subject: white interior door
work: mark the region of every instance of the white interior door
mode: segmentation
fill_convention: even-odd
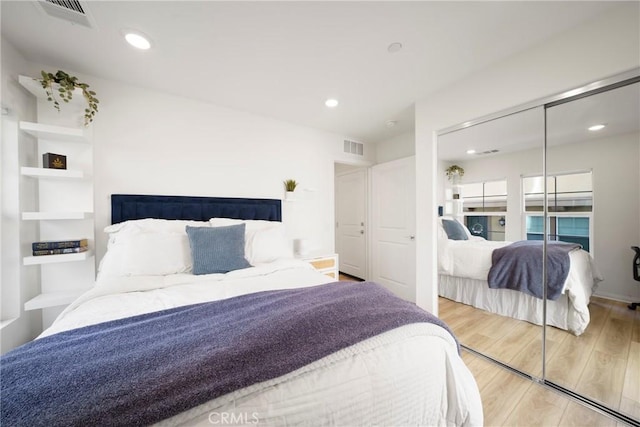
[[[367,245],[366,220],[367,170],[359,169],[354,171],[340,174],[336,178],[336,245],[339,256],[339,271],[363,279],[367,279],[366,268],[366,251]]]
[[[372,280],[382,284],[398,296],[404,299],[415,302],[416,289],[415,224],[415,156],[373,166],[371,175],[372,183],[372,216]]]

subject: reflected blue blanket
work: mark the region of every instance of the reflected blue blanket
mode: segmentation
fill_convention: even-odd
[[[4,355],[0,360],[1,425],[50,426],[145,425],[165,419],[222,395],[247,386],[281,376],[341,349],[381,333],[411,323],[430,322],[447,328],[440,320],[411,303],[399,299],[377,284],[342,282],[308,288],[261,292],[218,301],[181,307],[85,327],[49,336],[24,345]]]
[[[538,298],[543,299],[543,241],[519,241],[504,247],[494,250],[492,254],[492,266],[489,272],[488,281],[490,288],[502,288],[520,291]],[[569,273],[570,263],[569,252],[582,247],[578,244],[555,241],[547,241],[547,299],[556,301],[560,296]]]

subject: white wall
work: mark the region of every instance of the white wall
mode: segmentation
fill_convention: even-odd
[[[596,291],[597,295],[625,301],[637,301],[640,295],[640,286],[632,278],[632,263],[633,253],[629,247],[640,245],[640,228],[638,224],[640,213],[640,200],[636,191],[640,183],[640,172],[636,165],[640,147],[640,134],[634,133],[569,145],[554,147],[547,152],[549,174],[564,171],[593,169],[594,223],[594,255],[596,263],[605,279]]]
[[[639,21],[640,3],[629,1],[589,22],[530,49],[509,58],[416,103],[417,220],[417,304],[437,314],[436,220],[437,216],[437,130],[580,86],[640,66],[640,28]]]
[[[21,211],[32,210],[35,204],[35,181],[19,175],[20,165],[32,164],[36,155],[35,143],[24,139],[18,132],[18,120],[34,120],[36,116],[36,100],[17,83],[17,76],[24,70],[29,69],[26,60],[9,42],[2,38],[1,45],[1,106],[8,109],[8,114],[2,116],[2,140],[0,156],[2,189],[1,193],[0,250],[0,289],[1,293],[0,354],[16,346],[35,337],[38,333],[41,326],[41,314],[37,311],[23,312],[23,303],[38,294],[39,270],[37,266],[23,267],[21,255],[30,249],[29,245],[21,243],[35,240],[36,232],[36,225],[21,221],[20,216]],[[31,198],[23,197],[27,194],[32,194]]]
[[[376,150],[365,146],[365,158],[343,153],[343,140],[351,138],[233,110],[207,103],[130,86],[66,70],[92,86],[100,101],[100,109],[93,124],[94,144],[94,202],[96,237],[96,262],[100,260],[107,248],[103,228],[110,223],[110,195],[116,193],[242,197],[284,199],[284,179],[293,178],[299,182],[295,202],[283,202],[283,220],[290,238],[307,238],[315,250],[329,252],[334,250],[334,162],[372,164]],[[28,243],[37,239],[35,226],[19,220],[20,211],[35,209],[36,199],[22,200],[20,194],[37,194],[34,184],[19,176],[19,164],[35,164],[35,145],[18,148],[17,138],[8,145],[3,133],[2,154],[2,273],[3,307],[5,283],[21,282],[12,292],[17,320],[2,328],[2,353],[35,337],[41,330],[40,311],[22,312],[23,303],[39,293],[37,268],[21,266],[20,251],[26,254]],[[35,120],[35,100],[16,83],[18,74],[37,76],[40,69],[57,70],[57,66],[28,63],[13,47],[2,41],[2,105],[11,108],[14,128],[19,120]],[[33,186],[30,191],[19,192],[19,187]]]
[[[117,193],[243,197],[284,198],[283,180],[291,178],[299,182],[295,202],[283,202],[283,219],[291,238],[307,237],[316,249],[329,252],[334,250],[334,161],[352,161],[350,155],[342,153],[344,136],[337,135],[228,109],[206,103],[93,78],[85,77],[98,94],[100,101],[100,110],[94,123],[96,241],[98,259],[104,254],[106,242],[102,229],[110,222],[110,195]]]
[[[376,153],[376,163],[383,163],[403,158],[410,157],[415,155],[415,133],[413,130],[376,144],[375,143]]]
[[[594,230],[592,250],[597,265],[605,280],[598,287],[595,294],[623,301],[636,301],[640,295],[640,286],[633,280],[631,266],[633,254],[629,247],[639,245],[640,227],[638,220],[640,213],[640,200],[637,189],[640,185],[640,171],[637,166],[640,147],[640,134],[634,133],[573,144],[551,147],[547,151],[547,168],[550,175],[575,171],[593,171],[593,193],[594,201],[593,226]],[[458,163],[465,169],[465,182],[477,182],[507,178],[508,190],[507,241],[524,239],[523,228],[521,176],[542,174],[542,148],[514,153],[492,156]]]

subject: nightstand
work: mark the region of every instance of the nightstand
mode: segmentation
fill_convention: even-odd
[[[309,262],[315,269],[324,274],[337,280],[339,279],[339,271],[338,254],[308,254],[306,255],[297,255],[296,257],[301,260]]]

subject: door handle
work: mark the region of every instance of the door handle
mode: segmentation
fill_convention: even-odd
[[[415,235],[411,235],[406,237],[410,238],[409,239],[413,241],[414,239],[415,241]]]

